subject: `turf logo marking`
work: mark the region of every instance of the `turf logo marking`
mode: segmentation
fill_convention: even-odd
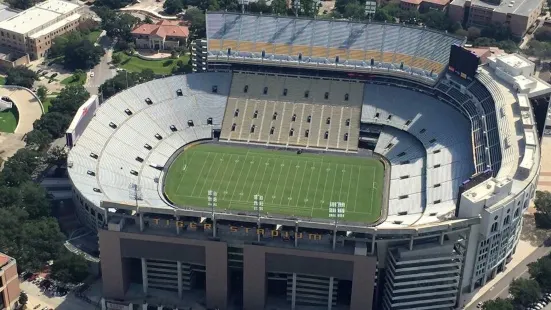
[[[182,171],[186,171],[187,169],[187,164],[185,164],[182,169]]]

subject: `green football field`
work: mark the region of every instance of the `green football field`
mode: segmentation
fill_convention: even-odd
[[[254,211],[253,198],[255,194],[264,196],[263,213],[312,218],[329,218],[329,202],[345,202],[345,221],[374,223],[380,216],[381,212],[384,171],[383,164],[372,158],[353,156],[341,156],[337,154],[296,154],[296,152],[213,144],[200,144],[186,149],[174,162],[169,169],[165,181],[165,193],[172,202],[180,206],[208,207],[207,194],[210,189],[217,192],[217,209],[223,209],[245,211]]]

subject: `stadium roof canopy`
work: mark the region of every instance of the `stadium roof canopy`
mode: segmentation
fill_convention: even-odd
[[[463,44],[463,38],[424,28],[387,23],[360,23],[336,20],[324,20],[262,15],[252,15],[224,12],[207,13],[207,37],[210,56],[216,56],[253,59],[253,58],[310,63],[365,67],[369,66],[391,68],[409,71],[424,72],[432,77],[436,77],[447,67],[451,44]]]

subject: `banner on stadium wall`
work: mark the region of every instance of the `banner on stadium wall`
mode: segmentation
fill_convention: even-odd
[[[97,95],[92,95],[78,110],[69,127],[66,132],[66,146],[72,148],[76,143],[78,139],[82,134],[87,126],[90,122],[99,106],[99,99]]]

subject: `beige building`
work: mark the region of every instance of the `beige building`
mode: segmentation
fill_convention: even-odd
[[[467,27],[473,26],[482,27],[498,23],[509,26],[514,36],[519,38],[523,36],[541,13],[544,4],[544,0],[490,0],[486,1],[478,0],[453,0],[449,6],[448,14],[453,21],[461,22]]]
[[[44,57],[52,44],[52,40],[56,37],[76,29],[84,18],[81,12],[83,7],[75,3],[58,0],[47,0],[16,15],[10,18],[0,22],[0,46],[8,48],[18,52],[27,53],[32,60]]]
[[[135,39],[137,48],[157,50],[171,50],[177,48],[185,43],[189,35],[188,27],[182,24],[178,21],[163,20],[155,24],[143,24],[132,30],[132,34]]]
[[[4,254],[0,253],[0,309],[5,310],[3,309],[9,310],[14,309],[18,301],[20,293],[19,282],[16,263],[15,259],[12,258]]]

